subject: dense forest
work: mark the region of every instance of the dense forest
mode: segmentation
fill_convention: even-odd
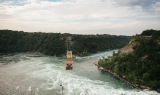
[[[160,89],[160,62],[160,30],[145,30],[139,35],[133,36],[130,42],[130,46],[133,42],[136,43],[133,47],[133,51],[128,53],[123,53],[120,51],[117,53],[113,53],[113,56],[108,58],[106,58],[99,60],[98,64],[106,69],[111,71],[111,72],[115,73],[121,77],[135,84],[141,86],[139,87],[146,86],[150,87],[153,89]]]
[[[104,35],[83,35],[73,34],[63,33],[65,34],[57,33],[51,33],[33,32],[35,33],[19,31],[7,30],[0,30],[0,53],[5,53],[24,52],[35,52],[42,53],[48,55],[60,56],[65,55],[66,51],[66,42],[68,37],[71,39],[70,44],[74,55],[83,56],[89,55],[89,54],[107,50],[112,49],[117,49],[122,47],[126,45],[129,41],[131,37],[129,36],[121,36],[102,34]]]

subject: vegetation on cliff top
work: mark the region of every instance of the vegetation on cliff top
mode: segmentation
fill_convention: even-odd
[[[160,30],[144,30],[141,35],[139,35],[132,37],[131,41],[128,46],[129,49],[131,44],[133,47],[133,50],[133,51],[127,53],[120,50],[118,53],[114,53],[112,57],[107,58],[99,60],[98,64],[106,69],[107,69],[117,74],[121,77],[131,82],[140,86],[147,86],[152,88],[153,89],[160,89],[160,49]],[[132,43],[136,43],[134,46],[132,44]]]
[[[48,55],[52,55],[61,56],[66,54],[66,38],[69,37],[71,38],[71,46],[73,53],[74,54],[80,56],[84,56],[88,55],[92,53],[95,53],[99,51],[104,51],[110,49],[115,49],[120,48],[126,45],[129,41],[131,37],[129,36],[124,36],[106,35],[108,34],[100,35],[79,35],[73,34],[49,33],[43,33],[39,32],[31,33],[20,31],[4,30],[0,30],[0,53],[4,53],[23,52],[37,52],[42,53]]]

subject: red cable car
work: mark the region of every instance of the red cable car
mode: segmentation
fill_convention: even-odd
[[[67,40],[67,50],[66,57],[67,59],[65,63],[66,63],[66,70],[72,70],[73,69],[72,64],[73,64],[72,57],[72,53],[70,45],[71,43],[71,37],[67,37],[66,42]]]
[[[66,70],[72,70],[72,66],[73,62],[72,60],[66,60]]]

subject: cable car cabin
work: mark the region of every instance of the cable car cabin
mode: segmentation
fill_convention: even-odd
[[[66,70],[72,70],[73,69],[72,65],[66,65]]]
[[[67,60],[66,63],[66,70],[72,70],[74,68],[72,67],[73,61],[71,60]]]
[[[66,54],[67,59],[72,59],[72,51],[67,51],[67,56]]]

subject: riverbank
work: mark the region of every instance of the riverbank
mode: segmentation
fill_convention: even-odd
[[[111,71],[104,68],[98,65],[98,62],[93,63],[101,70],[109,73],[114,76],[115,76],[120,79],[126,82],[134,87],[138,89],[144,89],[151,90],[155,90],[147,86],[135,84],[132,82],[126,79],[125,76],[122,76],[122,77],[113,72],[111,72]],[[156,89],[156,91],[160,93],[160,89]]]

